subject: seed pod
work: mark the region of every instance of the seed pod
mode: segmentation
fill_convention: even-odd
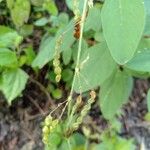
[[[56,82],[60,82],[61,78],[61,74],[55,76],[57,77],[55,78]]]
[[[50,125],[52,121],[52,117],[50,116],[48,116],[46,117],[44,122],[46,126],[49,126]]]
[[[96,92],[92,90],[90,93],[91,99],[93,99],[93,101],[96,97]]]
[[[60,75],[62,71],[60,67],[59,66],[55,68],[54,71],[56,75]]]
[[[78,106],[79,105],[80,105],[82,101],[82,97],[83,96],[79,95],[76,100]]]
[[[43,133],[45,134],[49,132],[49,130],[48,126],[44,126],[42,130]]]
[[[60,63],[59,59],[54,59],[53,61],[53,65],[54,67],[58,67],[60,64]]]

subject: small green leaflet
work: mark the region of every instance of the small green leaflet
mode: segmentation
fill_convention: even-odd
[[[122,65],[128,62],[133,57],[137,47],[142,35],[144,29],[145,21],[144,1],[142,0],[106,0],[103,7],[102,12],[102,24],[104,35],[105,38],[112,56],[117,63]]]
[[[65,31],[69,28],[71,27],[69,26],[73,26],[73,21],[72,21],[64,28],[59,30],[57,33],[56,37],[54,38],[50,36],[47,37],[43,39],[40,45],[40,49],[38,54],[34,61],[33,61],[32,65],[33,67],[37,67],[41,68],[51,60],[54,58],[56,52],[55,51],[55,44],[56,40],[60,35],[61,33]],[[60,52],[63,51],[64,51],[70,48],[74,41],[75,40],[73,36],[73,29],[72,27],[69,31],[64,34],[62,43],[61,47]]]
[[[147,102],[148,112],[150,112],[150,90],[149,88],[147,95]]]
[[[0,48],[0,66],[8,67],[14,65],[18,66],[17,65],[17,58],[15,52],[12,51],[6,48]]]
[[[125,74],[125,73],[118,70],[118,71],[114,74],[107,80],[101,85],[100,93],[99,97],[100,97],[99,101],[100,103],[100,107],[104,117],[107,119],[112,119],[115,115],[120,109],[124,103],[126,103],[131,92],[133,83],[132,78]]]
[[[16,27],[20,27],[25,23],[23,22],[27,22],[29,17],[30,11],[30,1],[28,0],[15,0],[17,1],[11,0],[7,0],[7,5],[10,10],[12,19],[14,23],[16,26]]]
[[[150,72],[150,50],[144,50],[137,52],[137,53],[134,58],[129,61],[125,66],[126,67],[132,70],[140,72]]]
[[[0,25],[0,47],[12,47],[10,48],[16,47],[21,43],[22,39],[22,37],[14,30],[8,27]]]
[[[75,86],[75,91],[79,92],[80,90],[83,92],[96,87],[103,83],[108,77],[112,74],[116,67],[116,64],[112,58],[107,47],[106,42],[104,42],[99,44],[98,44],[86,50],[85,53],[81,59],[80,64],[80,71],[79,76],[76,77]],[[80,88],[82,89],[79,89]]]
[[[51,15],[57,16],[58,14],[58,10],[54,1],[55,0],[45,0],[43,4],[43,8],[48,11]]]
[[[19,69],[14,69],[16,70],[10,70],[3,72],[2,77],[2,81],[0,87],[1,90],[4,94],[9,105],[11,105],[12,100],[13,100],[18,96],[19,96],[24,89],[28,78],[28,76],[23,70]]]

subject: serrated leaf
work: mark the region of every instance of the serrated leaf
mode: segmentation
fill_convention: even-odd
[[[135,54],[134,58],[129,61],[125,66],[126,67],[132,70],[140,72],[150,72],[150,50],[141,50],[143,51],[138,51],[136,55]]]
[[[22,37],[14,30],[8,27],[0,25],[0,47],[12,47],[10,48],[17,47],[19,45],[22,40]]]
[[[104,117],[107,119],[112,119],[117,112],[119,111],[123,104],[125,104],[127,101],[132,89],[132,78],[125,74],[125,73],[118,70],[115,74],[112,75],[112,77],[105,81],[101,86],[100,93],[99,98],[100,96],[100,107]]]
[[[0,66],[8,67],[12,65],[17,65],[17,58],[15,52],[12,51],[6,48],[0,48]]]
[[[14,69],[16,70],[10,70],[3,72],[2,77],[2,84],[0,86],[1,91],[3,92],[6,98],[9,105],[10,105],[13,100],[18,96],[19,96],[24,89],[28,78],[28,76],[23,70],[19,69]]]
[[[61,33],[65,31],[71,26],[72,26],[73,22],[70,22],[66,27],[62,29],[57,32],[57,36],[54,38],[53,38],[49,36],[48,37],[43,39],[40,45],[40,49],[38,54],[34,61],[33,61],[32,65],[33,67],[37,67],[41,68],[47,63],[54,58],[55,54],[55,44],[56,40],[60,35]],[[73,33],[73,29],[70,29],[69,32],[66,32],[63,37],[62,46],[61,44],[60,52],[63,51],[64,51],[70,48],[70,47],[73,43],[75,39],[74,40]]]
[[[86,50],[85,53],[81,59],[80,65],[81,63],[81,65],[79,77],[77,75],[76,79],[75,90],[79,92],[79,89],[80,87],[82,92],[96,87],[103,83],[108,77],[112,74],[116,67],[116,63],[113,60],[110,54],[107,46],[105,42],[98,44]]]
[[[10,8],[11,16],[13,21],[16,26],[16,27],[20,27],[21,26],[26,22],[27,22],[29,17],[30,11],[30,4],[29,0],[22,0],[24,1],[20,0],[16,0],[14,3],[14,4],[12,8]]]
[[[148,90],[147,97],[147,104],[148,112],[150,112],[150,90]]]
[[[142,0],[106,0],[103,7],[102,12],[102,24],[103,28],[104,36],[106,40],[112,56],[116,62],[120,64],[124,64],[128,62],[133,57],[137,47],[142,35],[144,28],[145,22],[144,1]]]

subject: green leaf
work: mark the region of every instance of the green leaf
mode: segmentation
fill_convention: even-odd
[[[85,24],[85,31],[92,29],[92,30],[96,31],[100,31],[101,27],[101,9],[96,7],[92,7],[94,8],[89,9],[89,11]]]
[[[144,4],[143,0],[106,0],[103,7],[102,12],[102,24],[103,28],[104,36],[106,40],[112,56],[116,62],[120,64],[124,64],[128,62],[133,57],[137,47],[142,35],[144,29],[145,21]]]
[[[26,37],[32,34],[33,32],[33,25],[29,24],[31,25],[27,24],[29,25],[23,25],[21,28],[19,33],[24,37]]]
[[[125,66],[126,67],[129,69],[140,72],[150,72],[150,50],[141,50],[143,51],[138,51],[134,58],[129,61]]]
[[[74,6],[73,5],[73,1],[75,0],[66,0],[66,3],[69,9],[72,10],[73,10]],[[79,7],[80,13],[82,11],[84,3],[84,0],[79,0]]]
[[[116,63],[115,63],[110,55],[108,48],[105,42],[98,44],[86,50],[85,53],[81,59],[80,65],[81,64],[79,76],[80,77],[76,76],[75,89],[78,93],[81,86],[81,90],[82,92],[96,87],[103,83],[108,77],[112,74],[116,67]]]
[[[64,26],[66,27],[58,31],[56,36],[57,37],[53,38],[50,36],[47,37],[43,39],[40,45],[40,49],[38,54],[34,61],[33,61],[32,65],[33,67],[37,67],[41,68],[51,60],[54,58],[55,54],[55,44],[56,40],[60,35],[61,33],[65,31],[72,26],[73,22],[71,22],[66,26]],[[73,33],[73,29],[70,29],[69,32],[67,32],[64,34],[62,43],[61,47],[60,52],[63,51],[64,51],[70,48],[70,47],[73,43],[75,39],[74,40]]]
[[[115,74],[112,75],[112,77],[105,81],[102,85],[100,91],[100,107],[103,114],[106,119],[112,119],[114,116],[120,109],[124,103],[126,103],[131,92],[132,88],[132,78],[125,74],[125,73],[118,70]]]
[[[0,47],[12,47],[10,48],[16,47],[21,43],[22,39],[22,37],[14,30],[8,27],[0,25]]]
[[[62,95],[62,90],[60,89],[56,89],[52,91],[52,95],[54,99],[58,99],[62,98],[63,94]]]
[[[70,69],[63,69],[62,72],[62,77],[63,81],[68,82],[70,82],[72,80],[74,72],[73,74],[73,71]]]
[[[35,21],[34,25],[37,26],[45,26],[49,21],[46,17],[42,17],[44,18],[41,18]]]
[[[55,0],[45,0],[43,4],[43,8],[48,11],[51,15],[57,16],[58,12],[58,10],[54,1]]]
[[[35,52],[36,51],[34,51],[32,46],[30,46],[26,48],[25,47],[24,51],[26,55],[27,59],[27,63],[26,61],[27,65],[29,65],[30,66],[35,58],[36,57]]]
[[[146,15],[146,20],[144,32],[145,35],[150,35],[150,1],[148,0],[144,0],[145,7]]]
[[[14,5],[14,0],[6,0],[7,4],[7,6],[10,10]]]
[[[13,100],[18,96],[19,96],[24,89],[28,78],[28,76],[23,70],[19,69],[14,69],[16,70],[10,70],[3,72],[2,77],[2,85],[1,83],[0,88],[4,94],[6,98],[9,105],[11,104],[12,100]]]
[[[147,102],[148,112],[150,112],[150,90],[148,90],[147,97]]]
[[[29,17],[30,11],[30,1],[28,0],[22,0],[24,1],[20,0],[16,0],[11,8],[9,7],[11,6],[7,6],[10,8],[11,16],[13,21],[17,28],[18,27],[19,27],[23,25],[25,21],[26,22],[27,22]]]
[[[0,48],[0,66],[8,67],[13,65],[17,65],[17,58],[15,52],[12,51],[6,48]]]
[[[44,0],[31,0],[31,4],[35,6],[42,6],[42,5],[44,2]]]
[[[63,61],[65,65],[69,64],[70,61],[72,56],[72,49],[71,48],[65,51],[63,51],[62,55]]]

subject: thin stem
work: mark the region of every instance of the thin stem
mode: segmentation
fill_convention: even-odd
[[[79,40],[78,51],[77,56],[77,60],[76,64],[75,71],[74,75],[71,89],[70,94],[70,96],[68,97],[71,97],[71,98],[68,98],[68,103],[69,101],[68,106],[68,117],[69,117],[71,109],[71,101],[73,93],[74,88],[75,84],[75,80],[77,75],[78,75],[79,71],[80,59],[82,47],[83,32],[85,19],[86,18],[87,4],[88,0],[85,0],[84,3],[83,11],[80,24],[81,26],[80,35]]]
[[[88,150],[89,142],[88,137],[86,140],[85,146],[85,150]]]
[[[69,150],[72,150],[71,147],[70,141],[71,140],[67,139],[67,142]]]

